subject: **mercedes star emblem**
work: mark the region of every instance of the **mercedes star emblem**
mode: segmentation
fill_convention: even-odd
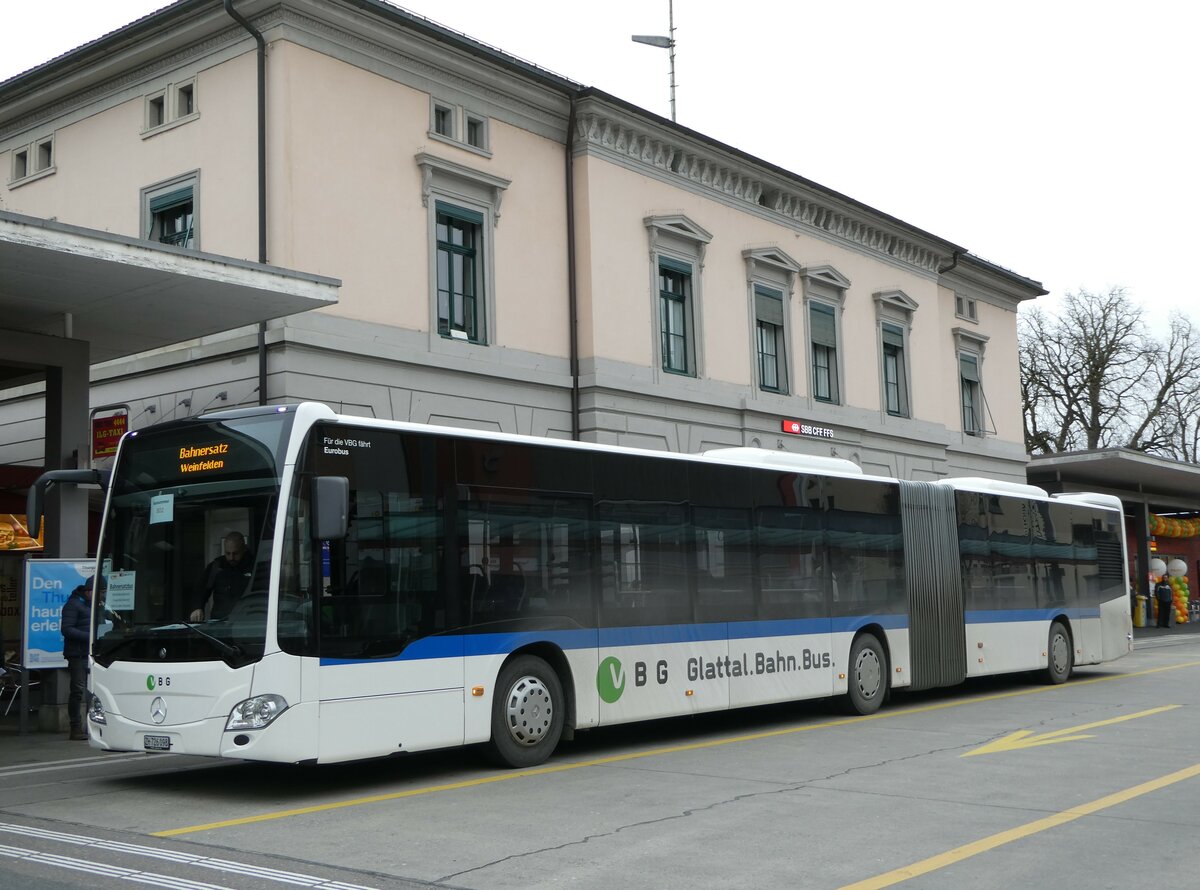
[[[152,701],[150,710],[151,718],[155,724],[161,724],[165,721],[167,710],[165,702],[162,697],[157,697]]]

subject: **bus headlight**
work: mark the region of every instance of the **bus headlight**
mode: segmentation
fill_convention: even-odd
[[[106,717],[104,708],[98,696],[93,694],[89,696],[88,716],[89,720],[94,723],[106,725]]]
[[[254,697],[240,702],[233,707],[225,727],[225,731],[248,730],[256,730],[266,727],[288,708],[288,703],[281,695],[267,694]]]

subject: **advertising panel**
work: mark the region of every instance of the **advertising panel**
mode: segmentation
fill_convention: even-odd
[[[0,513],[0,552],[7,551],[36,551],[41,550],[43,545],[42,536],[44,529],[39,530],[39,536],[35,538],[29,535],[25,514]]]
[[[96,564],[94,560],[49,559],[45,560],[30,560],[26,563],[24,594],[23,650],[25,654],[24,667],[34,669],[67,667],[67,663],[63,655],[63,639],[60,628],[62,608],[74,589],[92,578]]]

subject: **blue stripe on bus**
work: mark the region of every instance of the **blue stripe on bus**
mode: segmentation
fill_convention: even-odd
[[[598,631],[594,629],[580,630],[536,631],[465,635],[465,656],[477,656],[509,653],[528,644],[545,641],[556,644],[563,650],[596,648]]]
[[[877,624],[886,630],[897,630],[907,628],[910,623],[907,615],[899,615],[873,615],[833,618],[831,624],[831,631],[835,633],[853,632],[870,624]]]
[[[1099,607],[1085,607],[1083,608],[1059,608],[967,611],[965,615],[966,624],[977,624],[1049,621],[1059,615],[1065,615],[1071,619],[1100,618],[1100,611]]]
[[[867,615],[829,619],[798,619],[635,627],[432,636],[412,642],[401,654],[388,658],[342,658],[322,657],[319,662],[323,666],[417,660],[421,659],[506,654],[531,643],[550,642],[565,650],[709,642],[731,640],[853,632],[864,626],[875,624],[887,629],[902,629],[908,626],[907,615]]]
[[[772,637],[805,636],[827,633],[852,633],[868,625],[878,625],[886,630],[907,629],[909,622],[907,615],[865,615],[831,618],[791,619],[699,624],[480,634],[429,636],[413,642],[401,654],[388,658],[321,658],[320,664],[326,666],[469,656],[503,655],[535,642],[549,642],[565,650],[712,642]],[[1100,617],[1099,607],[1058,609],[977,610],[965,612],[966,624],[1046,622],[1061,614],[1075,620]]]

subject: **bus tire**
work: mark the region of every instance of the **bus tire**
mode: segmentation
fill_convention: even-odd
[[[878,638],[873,633],[863,633],[856,637],[852,645],[849,662],[847,704],[851,712],[861,715],[870,715],[879,710],[887,696],[890,677],[887,656]]]
[[[1065,683],[1071,675],[1073,670],[1073,646],[1069,631],[1062,622],[1056,620],[1051,625],[1048,637],[1048,648],[1047,652],[1048,662],[1044,677],[1045,681],[1049,684],[1054,685]]]
[[[539,764],[546,760],[555,749],[562,735],[566,702],[561,683],[555,671],[542,659],[531,655],[521,655],[507,661],[498,675],[492,704],[491,737],[487,750],[489,758],[498,765],[513,768],[524,768]]]

